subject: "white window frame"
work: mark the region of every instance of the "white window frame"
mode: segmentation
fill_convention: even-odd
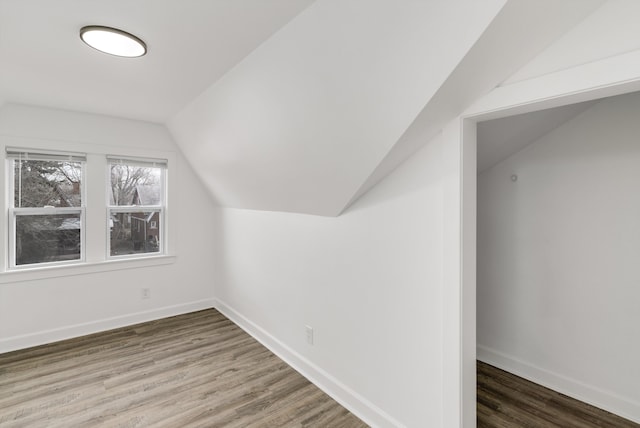
[[[107,177],[106,184],[107,188],[106,241],[106,260],[118,260],[142,258],[163,256],[166,255],[167,228],[165,212],[166,211],[167,191],[168,184],[167,179],[168,159],[162,159],[143,158],[133,157],[126,157],[114,155],[107,155]],[[111,165],[117,163],[135,166],[161,168],[160,179],[161,187],[160,196],[160,204],[156,205],[113,205],[110,203],[111,181]],[[158,251],[152,252],[117,255],[111,255],[111,218],[112,214],[125,213],[133,214],[138,212],[157,212],[159,224],[155,230],[158,230],[159,242]]]
[[[176,262],[178,249],[177,230],[173,225],[171,207],[177,184],[175,171],[179,163],[177,153],[171,149],[141,146],[137,140],[122,142],[118,146],[102,143],[100,139],[77,141],[62,139],[31,138],[12,135],[0,135],[0,153],[5,154],[5,159],[0,161],[0,176],[4,177],[4,181],[0,180],[4,194],[0,199],[2,221],[0,221],[0,241],[5,250],[0,252],[0,288],[4,284],[16,284],[21,282],[113,271],[142,268],[172,264]],[[82,192],[85,214],[83,219],[84,233],[82,245],[84,252],[84,262],[56,265],[45,263],[22,265],[12,269],[9,262],[10,220],[11,195],[10,184],[13,179],[13,172],[8,170],[9,163],[6,157],[6,149],[13,148],[18,151],[44,153],[50,152],[53,146],[56,153],[86,153],[86,162],[83,174]],[[162,230],[163,234],[162,250],[163,254],[156,252],[143,257],[121,258],[107,258],[106,250],[109,234],[105,224],[108,220],[106,206],[107,156],[115,153],[119,158],[146,159],[166,159],[165,196]]]
[[[85,218],[86,196],[85,192],[86,166],[86,154],[69,152],[7,147],[5,151],[6,178],[8,186],[6,199],[8,203],[8,247],[7,251],[8,259],[8,270],[19,270],[80,264],[84,263],[86,259],[85,242]],[[15,207],[15,160],[50,160],[79,162],[81,166],[80,196],[82,204],[78,207]],[[63,215],[66,214],[79,214],[80,222],[80,255],[78,259],[50,262],[42,262],[17,265],[16,260],[17,256],[16,247],[17,242],[16,237],[17,217],[22,216],[45,215]]]

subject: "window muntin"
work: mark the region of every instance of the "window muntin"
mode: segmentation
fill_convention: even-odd
[[[7,157],[9,164],[8,173],[12,175],[9,179],[11,195],[9,210],[9,268],[26,267],[30,265],[72,263],[84,260],[83,238],[84,232],[84,199],[82,193],[82,188],[85,159],[85,155],[51,152],[33,152],[7,148]]]
[[[108,191],[109,202],[108,211],[108,258],[125,257],[163,254],[164,250],[164,206],[166,183],[166,161],[129,158],[108,157],[110,183]]]

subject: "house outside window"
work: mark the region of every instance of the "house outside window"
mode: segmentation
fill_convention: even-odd
[[[84,260],[84,250],[83,246],[85,209],[83,194],[83,180],[86,156],[82,154],[56,152],[34,151],[7,148],[9,203],[9,241],[8,256],[10,268],[28,267],[32,265],[53,265],[78,262]]]
[[[108,226],[109,230],[108,249],[108,257],[112,258],[164,254],[164,221],[167,161],[130,158],[124,158],[108,156],[108,165],[110,178],[108,192]]]

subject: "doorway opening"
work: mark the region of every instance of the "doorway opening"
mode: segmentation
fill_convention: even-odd
[[[528,387],[538,396],[544,396],[542,386],[525,383],[505,403],[495,399],[518,380],[511,373],[640,423],[640,405],[635,400],[640,379],[637,363],[640,358],[640,347],[635,340],[640,319],[637,303],[640,299],[640,263],[640,198],[634,197],[640,185],[640,92],[602,98],[551,106],[539,103],[524,114],[509,108],[486,120],[481,117],[464,119],[476,123],[472,143],[478,151],[474,168],[463,168],[463,179],[478,180],[474,195],[463,190],[463,205],[476,207],[477,239],[462,239],[465,254],[472,252],[477,261],[473,275],[463,275],[463,291],[475,295],[477,360],[481,361],[477,382],[483,390],[478,393],[478,417],[499,407],[514,412],[518,405],[531,406],[524,392]],[[568,417],[557,410],[572,405],[550,391],[545,406],[556,413],[548,418],[605,417],[609,414],[579,403]],[[614,426],[638,426],[634,423],[615,418]]]

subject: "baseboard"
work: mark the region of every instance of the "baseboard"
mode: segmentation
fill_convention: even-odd
[[[104,319],[52,329],[24,335],[16,336],[0,339],[0,353],[3,353],[64,340],[113,329],[187,313],[214,307],[214,302],[212,298],[175,305]]]
[[[566,395],[610,412],[640,424],[640,403],[632,400],[570,378],[535,366],[529,363],[480,345],[477,345],[477,359],[481,361]]]
[[[385,428],[401,428],[405,426],[369,401],[343,384],[328,373],[295,351],[234,309],[216,298],[214,307],[293,368],[351,412],[372,427]]]

